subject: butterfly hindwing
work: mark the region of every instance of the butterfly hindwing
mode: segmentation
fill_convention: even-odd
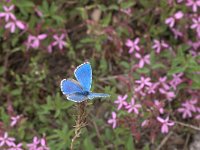
[[[78,102],[79,103],[85,101],[87,98],[88,97],[79,93],[73,93],[75,94],[71,94],[67,96],[67,99],[71,101]]]
[[[61,88],[62,93],[65,95],[74,94],[72,93],[82,92],[83,90],[79,83],[76,81],[72,79],[63,79],[61,82],[60,86]]]
[[[109,97],[110,95],[109,94],[101,93],[92,93],[92,92],[88,95],[88,99],[92,100],[92,99],[96,98]]]
[[[91,66],[89,62],[87,62],[83,64],[79,66],[78,66],[74,72],[74,74],[76,78],[80,84],[83,88],[84,91],[90,91],[92,82],[92,70]]]

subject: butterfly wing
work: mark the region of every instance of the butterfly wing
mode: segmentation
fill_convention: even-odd
[[[98,98],[109,97],[110,95],[109,94],[101,93],[92,93],[92,92],[88,95],[88,99],[93,100],[91,99]]]
[[[74,70],[74,74],[77,80],[83,88],[84,91],[90,91],[92,82],[92,70],[91,66],[89,62],[85,62],[87,63],[84,63],[77,67],[75,71]]]
[[[72,79],[63,79],[61,82],[60,86],[61,88],[62,93],[65,95],[74,94],[72,93],[82,92],[83,90],[79,83],[76,81]]]
[[[71,101],[80,103],[81,102],[85,101],[87,98],[88,97],[79,93],[73,93],[75,94],[71,94],[67,96],[67,99]]]

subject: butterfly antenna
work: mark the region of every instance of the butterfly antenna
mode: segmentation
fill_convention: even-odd
[[[81,133],[81,129],[86,126],[86,119],[87,115],[86,112],[86,108],[85,110],[87,103],[87,101],[84,101],[80,103],[77,103],[77,108],[76,106],[78,114],[77,116],[76,123],[77,124],[73,127],[75,127],[75,134],[73,138],[72,137],[71,146],[71,150],[73,150],[74,144],[77,139],[78,138],[79,138]]]

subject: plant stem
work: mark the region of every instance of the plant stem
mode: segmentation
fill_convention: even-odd
[[[75,134],[73,138],[72,139],[71,144],[71,148],[69,149],[73,150],[74,144],[78,137],[80,137],[81,131],[82,128],[86,126],[86,111],[85,106],[86,108],[87,102],[85,101],[82,102],[77,104],[77,113],[78,111],[77,118],[75,128]]]

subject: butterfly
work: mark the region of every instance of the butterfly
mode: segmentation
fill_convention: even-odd
[[[91,100],[95,98],[107,97],[111,96],[109,94],[101,93],[94,93],[90,91],[92,83],[92,70],[91,66],[89,62],[85,62],[76,68],[74,72],[75,77],[77,80],[77,81],[73,79],[64,79],[62,80],[60,85],[62,93],[66,96],[68,100],[80,103],[88,99]]]

